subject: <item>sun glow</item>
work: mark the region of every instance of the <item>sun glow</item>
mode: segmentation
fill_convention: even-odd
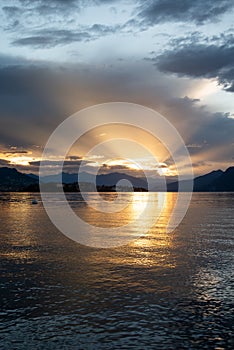
[[[158,173],[161,175],[159,176],[165,176],[169,174],[169,169],[166,167],[161,167],[158,169]]]
[[[115,166],[126,167],[132,170],[140,170],[142,167],[135,162],[135,161],[127,159],[122,159],[116,158],[118,159],[109,160],[102,164],[104,165],[104,164],[110,167]]]
[[[108,160],[102,163],[103,166],[114,167],[125,167],[129,169],[130,170],[141,171],[139,170],[147,171],[147,170],[152,172],[153,171],[157,172],[160,176],[172,176],[177,174],[174,171],[168,167],[166,163],[160,163],[159,162],[158,167],[155,168],[155,164],[147,158],[145,159],[134,160],[130,159],[122,159],[118,158],[114,159]]]
[[[29,165],[32,160],[33,162],[33,158],[29,157],[22,157],[18,156],[16,157],[12,157],[7,159],[11,162],[9,163],[13,165],[18,165],[27,166]]]
[[[190,97],[197,99],[202,99],[210,95],[212,95],[218,92],[220,89],[216,80],[204,79],[202,81],[198,81],[200,82],[195,86],[195,90],[194,88],[190,91],[189,96]]]

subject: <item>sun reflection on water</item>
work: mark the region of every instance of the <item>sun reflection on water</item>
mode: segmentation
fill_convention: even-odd
[[[176,194],[170,193],[141,193],[135,192],[122,194],[122,201],[126,201],[126,205],[125,209],[115,213],[109,214],[101,213],[82,203],[74,193],[71,203],[76,214],[79,215],[93,226],[94,232],[96,226],[104,227],[108,227],[111,235],[111,227],[120,227],[126,225],[130,222],[134,223],[133,227],[132,238],[127,246],[120,248],[127,251],[125,255],[118,259],[118,254],[110,260],[117,264],[121,264],[147,266],[166,266],[174,269],[175,265],[169,258],[171,248],[173,244],[173,234],[166,233],[166,227],[176,200]],[[8,202],[8,208],[4,216],[8,226],[8,231],[5,235],[5,242],[14,249],[6,250],[2,253],[6,256],[17,259],[28,259],[36,257],[37,251],[36,247],[41,244],[46,245],[49,240],[48,229],[56,240],[56,229],[49,222],[49,220],[41,205],[37,206],[32,206],[30,196],[21,194],[19,199],[19,195]],[[142,232],[149,227],[149,231],[146,235],[142,235]],[[98,195],[92,195],[94,200],[98,200]],[[153,225],[149,226],[153,217]],[[114,204],[110,201],[110,205]]]

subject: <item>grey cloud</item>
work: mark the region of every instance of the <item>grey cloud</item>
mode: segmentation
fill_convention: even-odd
[[[123,173],[127,174],[131,176],[140,177],[145,177],[144,172],[140,169],[132,169],[126,166],[122,165],[110,165],[106,166],[104,165],[99,169],[98,174],[98,175],[103,174],[109,174],[115,172],[119,173]],[[92,169],[89,170],[92,172]]]
[[[18,150],[14,151],[12,150],[10,151],[4,151],[3,154],[15,154],[13,155],[22,154],[28,154],[29,152],[24,150],[20,150],[16,151]]]
[[[15,18],[19,19],[23,19],[34,16],[37,18],[42,16],[45,20],[51,19],[52,15],[55,22],[58,18],[66,20],[67,24],[70,21],[74,21],[74,14],[80,13],[84,9],[91,6],[95,6],[112,4],[118,1],[116,0],[49,0],[33,0],[35,1],[27,0],[19,0],[16,6],[9,6],[6,0],[6,5],[1,8],[9,18],[9,19],[14,20]]]
[[[61,159],[61,161],[49,160],[45,160],[43,161],[33,161],[29,162],[30,165],[35,166],[62,166],[60,165],[69,166],[80,166],[82,160],[78,161],[71,161],[65,160],[64,163]],[[89,162],[83,161],[84,163],[88,163]]]
[[[70,30],[59,30],[55,29],[53,30],[42,30],[38,32],[38,35],[34,35],[18,39],[13,41],[11,45],[24,46],[31,46],[37,48],[43,48],[54,47],[60,45],[69,44],[73,42],[87,41],[92,39],[92,36],[87,32],[82,32]]]
[[[105,34],[113,34],[120,30],[121,30],[122,27],[120,25],[110,26],[105,25],[101,24],[95,24],[90,27],[89,26],[89,31],[94,33],[95,34],[100,34],[98,35]]]
[[[50,14],[51,12],[54,14],[59,11],[64,11],[67,9],[72,11],[75,8],[79,9],[80,7],[84,2],[83,0],[49,0],[51,1],[43,0],[34,0],[33,2],[29,0],[20,0],[21,8],[25,10],[29,10],[36,13],[44,15],[46,14]]]
[[[190,149],[192,149],[201,148],[205,145],[201,144],[189,144],[185,146]]]
[[[40,23],[44,22],[44,24],[51,24],[51,20],[54,23],[58,23],[60,28],[63,21],[67,27],[71,23],[75,23],[77,19],[77,14],[81,14],[82,10],[91,6],[110,5],[118,1],[116,0],[48,0],[19,0],[14,4],[10,5],[10,2],[7,0],[2,0],[2,11],[7,19],[7,23],[0,23],[6,30],[13,30],[16,26],[20,25],[21,29],[28,24],[33,25],[33,22],[38,23],[38,19]]]
[[[72,6],[76,6],[82,8],[93,5],[110,4],[117,2],[117,0],[49,0],[51,1],[45,0],[34,0],[33,2],[35,7],[38,6],[57,6],[63,8]],[[19,0],[22,5],[25,6],[30,6],[32,5],[32,1],[30,0]]]
[[[115,172],[124,173],[134,176],[139,177],[144,177],[144,172],[141,170],[135,170],[124,166],[120,166],[116,165],[116,166],[101,167],[98,171],[98,174],[107,174]],[[78,171],[93,173],[97,171],[93,166],[89,166],[89,163],[85,164],[82,163],[82,167],[79,171],[80,165],[75,162],[70,163],[65,163],[63,167],[63,172],[70,173],[78,174]],[[20,171],[29,173],[38,173],[39,171],[40,162],[32,162],[28,165],[11,165],[6,162],[1,163],[0,159],[0,166],[9,166],[17,168]],[[47,173],[54,174],[58,172],[58,165],[62,165],[55,162],[49,162],[45,161],[43,165],[43,172]]]
[[[20,8],[16,6],[3,6],[2,9],[7,15],[12,16],[17,15],[20,10]]]
[[[33,65],[25,61],[23,62],[19,60],[13,60],[5,58],[2,61],[0,56],[0,82],[1,80],[0,89],[0,95],[15,95],[13,96],[19,95],[21,96],[32,93],[35,88],[35,82],[38,89],[38,83],[40,86],[40,80],[43,81],[46,77],[48,73],[48,68],[42,65],[40,66],[35,64]],[[7,65],[7,61],[9,62]]]
[[[139,8],[139,15],[137,15],[142,19],[144,24],[150,25],[154,25],[162,22],[173,21],[190,22],[194,22],[197,24],[203,24],[206,22],[217,21],[221,15],[232,9],[234,5],[234,2],[231,0],[205,0],[207,1],[199,0],[163,0],[165,1],[157,0],[150,0],[148,1],[141,1],[141,4]]]
[[[95,24],[90,27],[84,27],[79,30],[68,30],[50,29],[46,29],[35,31],[33,35],[32,35],[14,40],[11,44],[17,46],[31,46],[37,48],[47,48],[54,47],[60,45],[66,45],[75,42],[85,42],[93,40],[97,40],[100,37],[104,35],[113,34],[121,28],[120,26],[108,26],[99,24]]]
[[[214,167],[214,164],[210,162],[204,161],[197,161],[199,162],[195,162],[192,164],[194,169],[196,168],[207,167],[207,166],[210,167]]]
[[[42,167],[45,172],[49,171],[51,173],[55,173],[59,167],[60,169],[61,165],[64,172],[74,173],[77,173],[81,165],[81,163],[84,168],[89,168],[89,164],[93,162],[86,161],[78,157],[81,160],[73,160],[57,161],[53,160],[33,161],[29,162],[29,165],[19,166],[17,166],[17,168],[23,170],[21,171],[33,172],[37,173],[39,171],[39,167]]]
[[[229,159],[233,156],[233,150],[228,146],[233,143],[234,127],[234,119],[229,118],[229,115],[210,113],[195,100],[187,97],[181,98],[176,98],[186,90],[185,82],[181,82],[157,71],[150,65],[145,63],[141,65],[133,64],[124,66],[107,67],[103,68],[78,65],[72,65],[62,68],[58,66],[40,65],[29,66],[22,64],[0,69],[0,79],[4,85],[7,80],[11,81],[5,94],[3,89],[0,95],[0,115],[1,121],[0,138],[3,145],[21,146],[25,149],[29,149],[33,145],[38,144],[43,145],[54,130],[66,117],[85,107],[95,104],[112,101],[123,101],[137,103],[150,107],[158,111],[174,124],[184,139],[187,145],[204,144],[202,148],[190,148],[193,155],[205,152],[212,152],[219,147],[219,152],[214,152],[212,156],[218,160]],[[73,162],[66,167],[72,167],[75,163]],[[39,167],[34,162],[31,167]],[[75,161],[79,163],[79,159],[69,159]]]
[[[98,6],[104,4],[111,4],[115,1],[108,1],[93,0],[66,0],[68,1],[54,0],[49,1],[43,0],[38,0],[32,1],[22,0],[15,4],[18,6],[9,6],[6,1],[7,6],[3,6],[2,9],[5,14],[6,20],[3,20],[1,25],[6,31],[11,33],[11,44],[15,46],[30,46],[34,48],[50,48],[60,45],[64,45],[76,42],[95,40],[104,35],[112,34],[119,30],[121,26],[109,26],[99,23],[87,25],[77,25],[77,16],[82,15],[82,10],[90,6]]]
[[[4,159],[0,159],[0,167],[7,166],[9,166],[9,161],[8,161]]]
[[[189,44],[175,47],[159,56],[155,60],[158,69],[167,73],[175,73],[181,76],[212,78],[216,78],[226,91],[234,91],[234,36],[228,36],[227,40],[221,44],[214,44],[194,43],[193,41]]]
[[[174,98],[167,102],[161,113],[169,119],[175,125],[185,141],[189,145],[202,145],[198,148],[189,148],[190,154],[199,158],[208,160],[226,162],[230,164],[232,154],[234,149],[229,146],[233,143],[234,137],[234,119],[230,118],[230,113],[211,113],[204,106],[200,106],[193,102],[193,100],[186,97],[184,98]]]
[[[69,13],[73,14],[80,10],[81,2],[83,1],[71,0],[64,1],[56,0],[49,0],[51,1],[43,0],[36,0],[32,1],[28,0],[19,0],[15,6],[9,6],[9,1],[4,0],[6,5],[1,7],[7,18],[8,24],[4,28],[8,30],[14,29],[15,26],[19,24],[25,26],[27,21],[32,24],[32,19],[35,22],[42,19],[47,22],[51,20],[52,15],[55,22],[59,17],[60,20],[66,16],[68,21]]]
[[[65,114],[62,105],[57,109],[57,100],[51,96],[49,92],[50,88],[50,81],[57,85],[55,76],[52,69],[44,66],[28,64],[19,60],[19,63],[16,62],[10,66],[0,65],[0,117],[1,121],[0,136],[1,142],[6,145],[11,144],[20,147],[27,147],[35,144],[35,140],[41,140],[40,143],[45,142],[47,135],[47,129],[51,132],[56,127],[57,123]]]
[[[190,153],[197,154],[206,154],[206,160],[214,161],[218,160],[222,162],[232,163],[231,158],[233,154],[233,147],[230,146],[233,140],[234,126],[234,120],[228,117],[228,115],[217,113],[212,115],[212,118],[208,120],[204,120],[198,133],[195,134],[192,139],[202,142],[203,139],[203,146],[195,152],[195,149],[189,149]]]
[[[113,165],[103,164],[100,169],[99,172],[104,173],[109,173],[111,169],[111,171],[122,171],[129,170],[129,167],[128,167],[124,165]]]

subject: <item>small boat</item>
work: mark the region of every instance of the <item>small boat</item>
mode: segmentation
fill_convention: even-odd
[[[32,199],[32,202],[30,202],[34,205],[39,203],[38,202],[36,199]]]

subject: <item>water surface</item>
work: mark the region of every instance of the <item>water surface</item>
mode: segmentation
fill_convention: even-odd
[[[38,197],[39,205],[31,205],[31,200],[39,194],[7,194],[2,193],[0,197],[0,248],[1,272],[0,349],[7,349],[168,349],[233,349],[233,279],[234,193],[195,193],[188,212],[180,226],[171,234],[166,234],[165,227],[176,199],[176,194],[168,193],[159,221],[153,226],[149,234],[123,247],[108,249],[99,249],[83,246],[70,240],[58,231],[49,220]],[[74,211],[95,226],[107,226],[123,224],[131,220],[150,195],[157,210],[160,199],[156,194],[135,194],[125,194],[131,196],[132,205],[118,216],[113,215],[106,219],[88,208],[78,194],[69,194],[68,198]],[[137,225],[136,234],[140,233],[141,227]],[[114,194],[105,194],[107,200]],[[93,194],[92,200],[98,200]]]

